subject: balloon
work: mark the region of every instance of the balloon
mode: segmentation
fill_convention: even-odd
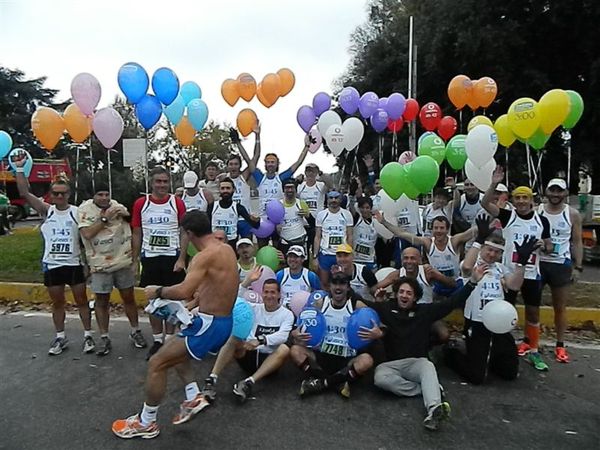
[[[278,75],[272,73],[268,73],[263,79],[261,83],[261,91],[265,98],[268,103],[274,104],[279,97],[279,94],[281,90],[281,83]]]
[[[251,283],[251,289],[255,292],[262,293],[263,287],[264,282],[269,279],[276,279],[276,275],[273,270],[266,266],[262,266],[261,274],[258,280]]]
[[[325,135],[325,140],[329,148],[332,152],[334,156],[339,156],[343,151],[345,147],[345,138],[344,134],[343,129],[340,125],[331,125],[328,129]]]
[[[207,121],[209,112],[206,103],[202,100],[197,98],[190,101],[187,106],[188,112],[188,118],[191,124],[196,131],[202,130]]]
[[[565,119],[562,124],[565,129],[569,130],[573,128],[577,123],[580,119],[583,113],[584,105],[582,97],[576,91],[568,90],[566,92],[569,97],[570,101],[570,108],[569,113]]]
[[[372,223],[378,235],[382,237],[383,239],[388,240],[394,238],[394,234],[386,228],[379,222],[375,219],[373,219]],[[385,192],[381,191],[379,191],[383,193]],[[394,200],[389,199],[392,201]]]
[[[402,117],[406,122],[410,122],[414,120],[417,116],[419,112],[419,106],[418,102],[414,99],[411,98],[406,100],[406,104],[404,112]]]
[[[306,302],[306,306],[313,306],[318,302],[323,302],[323,301],[328,294],[326,291],[322,290],[317,290],[310,293],[310,294],[307,301]]]
[[[108,149],[112,149],[121,137],[123,132],[124,126],[123,120],[119,113],[112,108],[108,107],[98,110],[96,113],[93,120],[93,127],[94,133],[103,146]]]
[[[406,99],[402,94],[398,93],[392,93],[388,99],[385,109],[390,119],[395,120],[400,119],[405,110],[406,106]]]
[[[408,151],[404,151],[399,157],[399,158],[398,162],[403,165],[412,162],[415,158],[416,160],[416,155],[414,152]]]
[[[518,316],[517,311],[513,305],[504,300],[494,300],[487,303],[484,307],[482,313],[482,317],[484,325],[491,333],[502,334],[507,333],[514,329],[518,321]]]
[[[147,130],[151,129],[159,120],[162,113],[162,106],[157,98],[153,94],[148,94],[138,102],[135,107],[135,113],[141,125]]]
[[[437,128],[439,136],[446,141],[452,137],[456,133],[457,127],[457,121],[451,116],[444,116],[440,121]]]
[[[361,120],[355,117],[350,117],[343,122],[342,129],[342,133],[344,136],[344,147],[349,151],[353,149],[359,145],[364,135],[364,126]]]
[[[309,133],[309,134],[311,138],[311,142],[309,146],[309,152],[314,154],[321,146],[322,144],[322,137],[317,128],[312,128]]]
[[[193,143],[195,136],[196,132],[190,122],[187,116],[183,116],[179,123],[175,127],[175,134],[179,142],[183,146],[189,146]]]
[[[280,89],[279,96],[283,97],[287,95],[292,90],[295,85],[295,78],[294,74],[291,70],[286,68],[283,68],[277,71],[277,75],[279,76],[280,84]]]
[[[411,200],[415,200],[421,192],[425,193],[415,186],[411,178],[410,171],[413,162],[406,164],[402,166],[402,171],[400,175],[400,184],[403,190],[403,196],[404,196]],[[415,161],[418,159],[417,157]]]
[[[232,316],[233,322],[231,335],[241,340],[247,339],[253,329],[254,321],[254,314],[253,309],[249,303],[245,299],[238,297],[236,300],[232,310]]]
[[[492,78],[488,77],[484,77],[474,82],[473,81],[472,97],[475,103],[484,108],[486,108],[495,100],[497,93],[497,84]]]
[[[271,199],[266,205],[266,214],[269,220],[275,225],[279,224],[283,221],[285,214],[285,209],[283,205],[279,200],[275,199]]]
[[[252,75],[248,73],[240,73],[237,79],[238,83],[237,87],[237,91],[240,97],[246,101],[251,101],[254,97],[256,93],[257,85],[256,81]]]
[[[182,118],[184,114],[185,108],[186,107],[185,102],[182,96],[178,95],[173,102],[164,108],[165,115],[170,122],[175,125],[178,125]]]
[[[318,117],[322,114],[330,109],[331,105],[331,98],[328,93],[322,92],[318,92],[313,98],[312,105],[316,116]]]
[[[315,123],[316,119],[316,116],[314,112],[313,108],[307,105],[303,105],[298,109],[297,116],[297,121],[302,130],[308,133]]]
[[[83,115],[91,115],[94,111],[100,100],[101,96],[101,87],[99,81],[92,75],[88,73],[80,73],[74,77],[71,83],[71,95],[75,104],[76,104]]]
[[[370,121],[371,125],[376,132],[380,133],[386,129],[388,121],[388,115],[386,111],[382,109],[378,108],[374,114],[370,117]]]
[[[140,65],[133,62],[129,62],[120,67],[118,74],[118,83],[121,90],[124,94],[129,102],[136,104],[146,95],[149,84],[149,78],[144,68]]]
[[[388,103],[388,98],[386,97],[382,97],[378,99],[380,100],[379,101],[378,108],[381,109],[386,110],[386,107]]]
[[[420,121],[422,126],[428,131],[432,131],[437,128],[442,116],[442,113],[440,108],[436,103],[430,102],[424,105],[421,109],[419,115]]]
[[[249,289],[244,292],[243,297],[246,300],[250,303],[258,304],[259,303],[263,303],[263,300],[261,296],[258,292],[253,292],[255,291]]]
[[[4,131],[0,131],[0,159],[4,158],[10,151],[12,147],[13,143],[12,139],[10,135]]]
[[[255,113],[252,109],[244,109],[240,111],[237,117],[237,128],[240,133],[245,137],[249,135],[257,125],[258,119]]]
[[[274,233],[275,229],[275,224],[269,220],[261,219],[260,223],[259,228],[253,228],[251,229],[254,235],[259,238],[268,238]]]
[[[468,76],[464,75],[457,75],[450,81],[447,92],[448,92],[448,96],[452,104],[459,110],[463,108],[466,105],[472,94],[473,84],[471,80]]]
[[[46,150],[51,151],[55,147],[62,136],[65,129],[63,118],[52,108],[42,106],[37,109],[32,116],[31,121],[32,129],[35,136],[41,144]]]
[[[301,313],[304,308],[308,304],[308,300],[311,294],[307,291],[299,290],[293,294],[288,305],[289,309],[294,313],[294,316],[298,317]]]
[[[10,167],[13,172],[16,172],[17,168],[12,159],[19,160],[26,159],[25,164],[21,167],[23,167],[25,179],[30,176],[33,166],[33,160],[30,154],[25,150],[21,148],[15,148],[9,152],[7,159]]]
[[[541,119],[538,105],[536,101],[530,98],[520,98],[512,103],[508,111],[508,123],[513,133],[518,137],[526,139],[533,135],[539,127]]]
[[[192,81],[186,81],[181,87],[180,94],[184,100],[186,106],[192,100],[198,98],[199,100],[202,96],[202,92],[198,84]]]
[[[419,147],[424,139],[428,136],[435,135],[433,136],[437,136],[434,132],[430,131],[426,131],[420,136],[417,142],[417,147]]]
[[[341,108],[348,114],[353,114],[357,111],[359,104],[360,99],[360,95],[358,91],[353,87],[345,87],[341,92],[339,96],[339,103]]]
[[[419,156],[408,165],[402,167],[408,167],[409,178],[413,185],[422,193],[430,193],[437,182],[439,177],[439,165],[431,156]]]
[[[66,108],[63,114],[63,118],[66,129],[74,142],[81,143],[85,141],[88,138],[92,131],[92,117],[86,117],[81,111],[77,104],[73,103]]]
[[[325,318],[321,311],[312,307],[307,307],[302,310],[298,316],[297,325],[302,331],[311,335],[311,337],[307,343],[307,347],[314,347],[320,345],[326,333],[327,327]]]
[[[485,192],[490,185],[492,180],[492,175],[496,167],[496,163],[494,159],[492,159],[482,167],[480,169],[471,162],[473,161],[467,160],[465,167],[465,172],[468,178],[478,189]]]
[[[179,93],[179,80],[174,71],[166,67],[161,67],[154,72],[151,83],[153,91],[158,100],[165,105],[170,105],[175,100]]]
[[[379,269],[375,274],[375,276],[378,282],[380,282],[384,279],[391,273],[397,270],[397,269],[390,267],[386,267]],[[384,291],[388,294],[392,294],[393,292],[393,285],[389,285]]]
[[[319,118],[317,123],[317,127],[322,136],[325,136],[327,131],[331,125],[337,125],[342,126],[342,121],[339,115],[334,111],[325,111]]]
[[[232,107],[236,104],[240,97],[239,90],[239,84],[238,80],[226,79],[222,84],[221,89],[221,93],[224,100]]]
[[[382,169],[380,173],[380,181],[382,188],[393,200],[397,200],[403,193],[402,187],[400,183],[401,179],[402,168],[403,166],[396,162],[388,162]]]
[[[467,160],[467,156],[465,146],[466,135],[456,135],[450,139],[446,145],[446,159],[451,167],[455,170],[459,170],[463,168]]]
[[[474,111],[479,107],[481,106],[478,101],[478,100],[474,95],[472,90],[470,95],[467,101],[467,105],[471,108],[472,111]],[[473,90],[478,81],[480,80],[473,80],[472,82]]]
[[[487,117],[482,115],[477,115],[479,116],[474,116],[469,122],[467,126],[467,130],[468,132],[472,130],[475,127],[482,124],[488,125],[493,128],[493,124],[491,120]]]
[[[472,129],[468,134],[465,141],[465,147],[468,158],[476,167],[480,168],[487,164],[494,157],[498,144],[498,137],[493,127],[483,124]]]
[[[362,95],[359,101],[359,111],[361,115],[364,119],[370,118],[377,110],[379,106],[379,99],[377,95],[373,92],[367,92]]]
[[[356,350],[360,350],[372,342],[372,340],[361,339],[358,334],[362,327],[370,329],[381,324],[380,319],[376,311],[368,307],[364,307],[355,310],[350,316],[346,327],[346,333],[349,346]]]
[[[403,127],[404,123],[404,121],[402,117],[399,118],[395,120],[389,119],[388,118],[388,122],[387,126],[388,130],[393,132],[395,133],[401,131]]]
[[[503,114],[496,120],[494,124],[494,128],[497,134],[500,145],[505,147],[509,147],[516,139],[516,137],[509,126],[508,122],[508,118],[507,114]]]
[[[545,147],[546,144],[550,138],[550,135],[545,134],[540,127],[527,141],[532,148],[536,150],[540,150]]]
[[[262,88],[262,84],[260,83],[257,85],[256,96],[261,104],[267,108],[269,108],[275,104],[277,100],[277,98],[276,98],[272,100],[268,100],[263,93]]]
[[[422,139],[418,146],[418,154],[421,156],[431,156],[439,165],[443,162],[445,158],[445,151],[446,149],[444,141],[438,136],[433,133]]]
[[[277,251],[274,247],[270,246],[267,246],[260,248],[256,255],[256,263],[271,268],[274,272],[279,268],[280,262]]]
[[[554,89],[545,93],[541,98],[538,105],[541,118],[540,121],[540,128],[543,133],[549,135],[559,126],[563,123],[570,111],[570,102],[569,95],[564,91],[560,89]]]

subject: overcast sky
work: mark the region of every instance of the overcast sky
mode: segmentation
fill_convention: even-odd
[[[120,66],[130,60],[141,64],[151,76],[158,67],[166,66],[176,71],[181,83],[192,79],[199,84],[210,112],[209,118],[222,122],[234,123],[238,112],[248,106],[254,109],[263,124],[262,135],[263,154],[272,151],[279,154],[284,169],[295,161],[303,145],[303,133],[296,121],[296,112],[302,104],[311,104],[312,98],[319,91],[332,92],[332,81],[343,73],[349,62],[348,48],[352,31],[366,20],[366,0],[254,0],[189,1],[177,0],[157,2],[125,0],[80,1],[54,0],[0,0],[0,65],[23,70],[28,77],[48,76],[47,87],[60,89],[59,100],[70,98],[70,84],[73,77],[80,72],[90,72],[100,80],[103,92],[99,107],[107,106],[120,91],[117,82],[117,73]],[[250,72],[259,82],[268,72],[274,72],[283,67],[289,67],[296,75],[296,85],[293,91],[267,110],[255,99],[249,104],[241,100],[232,108],[221,98],[220,87],[223,80],[236,77],[240,72]],[[334,160],[320,152],[306,159],[318,163],[328,172]],[[253,149],[253,139],[244,142],[249,151]]]

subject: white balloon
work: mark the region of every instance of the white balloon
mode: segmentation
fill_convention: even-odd
[[[467,177],[478,189],[482,191],[486,191],[489,187],[491,185],[493,172],[496,168],[496,163],[494,159],[487,162],[483,167],[479,168],[469,159],[468,159],[465,165],[465,172]]]
[[[496,151],[498,144],[498,138],[494,129],[488,125],[482,124],[471,129],[468,134],[465,140],[465,144],[466,152],[468,157],[476,167],[481,168],[489,162],[493,157]]]
[[[397,270],[397,269],[389,267],[385,267],[378,270],[375,274],[375,276],[378,282],[380,282],[384,279],[391,273]],[[393,291],[393,285],[390,285],[385,289],[386,293],[392,293]]]
[[[321,135],[321,136],[325,136],[327,131],[331,125],[341,125],[342,121],[339,115],[334,111],[329,110],[323,113],[319,118],[317,124],[317,128]]]
[[[344,121],[342,127],[344,135],[344,140],[345,148],[349,151],[353,149],[358,146],[362,139],[364,135],[364,126],[361,120],[355,117],[351,117]]]
[[[341,125],[332,124],[327,130],[325,134],[325,139],[327,144],[329,148],[335,156],[339,156],[343,152],[344,148],[344,134]]]
[[[507,333],[514,329],[518,321],[518,316],[517,311],[513,305],[506,301],[502,300],[493,300],[486,304],[482,312],[483,323],[486,328],[493,333],[502,334]]]

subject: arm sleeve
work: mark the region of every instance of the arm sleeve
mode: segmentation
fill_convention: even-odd
[[[512,214],[512,210],[500,209],[499,211],[498,218],[503,228],[507,225],[509,220],[510,220]]]
[[[284,271],[285,270],[279,270],[276,274],[276,279],[279,286],[281,286],[281,283],[283,279]]]
[[[240,204],[237,204],[238,217],[239,216],[240,216],[253,226],[254,228],[258,228],[260,225],[260,219],[254,220],[250,215],[244,206]]]
[[[310,285],[313,290],[317,290],[321,289],[320,279],[319,278],[315,272],[309,271],[309,272],[308,276]]]
[[[178,220],[180,224],[182,220],[186,213],[186,208],[185,204],[181,198],[177,197],[176,198],[176,206],[178,214]]]
[[[294,322],[294,317],[293,313],[289,310],[285,309],[286,314],[284,319],[281,324],[280,329],[276,332],[272,334],[265,336],[265,341],[267,345],[272,346],[278,346],[287,342],[290,333]]]
[[[94,225],[96,219],[95,216],[89,214],[88,207],[87,203],[83,203],[78,209],[78,225],[79,229]]]
[[[260,184],[262,181],[264,177],[264,175],[260,169],[256,169],[252,172],[252,176],[257,184]]]
[[[363,267],[362,274],[361,274],[363,278],[366,282],[368,286],[368,287],[372,287],[376,285],[378,282],[374,274],[367,266]]]
[[[551,239],[550,226],[548,219],[545,217],[540,215],[539,217],[540,217],[542,224],[543,228],[541,238],[544,239]]]
[[[132,210],[132,217],[131,224],[132,228],[141,228],[141,209],[144,203],[145,199],[143,197],[138,199],[134,202],[134,204]]]
[[[325,217],[326,216],[320,213],[319,213],[316,218],[315,226],[317,227],[321,227],[323,226],[323,222]]]
[[[281,181],[284,181],[292,177],[294,173],[295,172],[290,169],[288,169],[278,175]]]

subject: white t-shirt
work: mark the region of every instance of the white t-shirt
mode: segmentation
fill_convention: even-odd
[[[294,322],[294,316],[291,310],[281,306],[276,310],[271,312],[266,311],[264,304],[260,303],[250,303],[254,312],[254,324],[251,332],[246,340],[252,340],[261,335],[265,336],[266,340],[266,345],[260,345],[257,349],[259,352],[269,354],[275,351],[279,346],[287,341]]]
[[[353,226],[353,219],[351,213],[345,209],[341,208],[338,212],[334,213],[327,209],[323,210],[317,215],[316,222],[316,227],[321,227],[321,235],[320,252],[325,255],[335,255],[338,246],[347,243],[347,228]]]
[[[308,186],[306,182],[301,183],[298,187],[298,198],[305,201],[308,206],[312,216],[316,218],[317,214],[325,208],[325,196],[326,194],[325,183],[317,180],[313,186]]]

